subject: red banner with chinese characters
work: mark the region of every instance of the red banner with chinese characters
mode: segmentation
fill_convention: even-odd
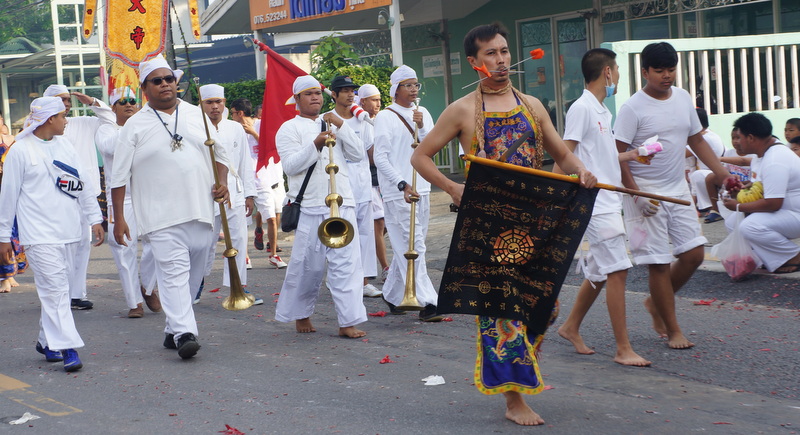
[[[106,35],[106,51],[109,56],[119,59],[131,67],[137,67],[139,63],[154,57],[163,51],[166,39],[167,23],[169,16],[169,0],[115,0],[106,2],[106,12],[105,25],[107,30]]]

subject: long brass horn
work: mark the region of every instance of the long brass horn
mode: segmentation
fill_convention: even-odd
[[[230,285],[230,295],[224,299],[222,306],[228,310],[242,310],[251,307],[254,302],[254,297],[245,293],[242,286],[236,262],[236,258],[238,251],[232,245],[225,206],[223,201],[215,199],[218,203],[220,211],[220,216],[221,224],[224,236],[225,248],[223,255],[228,260],[228,265]],[[208,148],[210,153],[212,167],[216,186],[220,186],[220,180],[218,171],[216,165],[216,160],[214,150],[215,141],[211,138],[207,118],[202,108],[202,101],[201,104],[201,111],[207,139],[204,143]],[[194,76],[194,81],[199,91],[199,78]]]
[[[330,248],[340,248],[346,246],[354,239],[355,233],[353,225],[348,221],[340,217],[339,212],[339,208],[342,204],[343,200],[342,196],[336,192],[336,179],[335,175],[339,169],[334,160],[334,147],[336,144],[336,139],[329,134],[325,141],[325,145],[329,151],[329,161],[324,170],[329,174],[330,180],[330,193],[326,196],[325,201],[326,206],[330,207],[330,217],[324,220],[318,228],[318,237],[324,245]],[[330,132],[330,123],[326,122],[328,131]]]
[[[423,308],[416,297],[415,278],[415,263],[420,254],[415,249],[415,233],[416,205],[419,200],[419,196],[410,195],[411,206],[409,232],[409,244],[408,251],[403,254],[407,261],[407,272],[403,299],[396,308],[407,311],[421,311]],[[414,123],[414,140],[411,146],[414,150],[419,144],[419,129],[418,124]],[[417,174],[416,169],[412,169],[411,183],[412,191],[416,192],[416,182]],[[419,104],[420,100],[416,98],[415,103],[417,112],[419,109]]]

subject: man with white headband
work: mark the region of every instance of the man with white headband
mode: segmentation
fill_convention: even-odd
[[[199,349],[197,325],[192,307],[192,290],[199,288],[206,266],[214,216],[215,200],[227,201],[228,160],[223,146],[214,146],[220,185],[215,185],[209,149],[203,144],[207,139],[201,109],[177,99],[177,83],[183,71],[172,70],[162,56],[139,64],[141,88],[148,101],[143,108],[129,119],[120,131],[115,153],[111,184],[115,240],[123,246],[132,241],[124,206],[124,198],[129,182],[137,227],[144,244],[150,245],[155,261],[159,294],[166,320],[164,347],[177,350],[180,357],[185,359],[193,357]]]
[[[73,106],[71,96],[75,96],[83,104],[91,107],[97,116],[82,116],[70,117],[64,136],[74,146],[86,174],[84,182],[85,188],[96,197],[100,195],[101,188],[97,150],[94,143],[94,137],[97,130],[102,123],[113,125],[116,121],[114,116],[106,104],[97,99],[78,92],[70,92],[66,86],[58,84],[54,84],[45,89],[43,96],[60,98],[65,106],[68,115]],[[87,299],[86,281],[90,252],[91,237],[87,230],[78,248],[77,259],[71,272],[71,309],[83,310],[93,308],[93,303]],[[85,230],[89,227],[88,223],[84,222]]]
[[[383,293],[374,286],[368,283],[368,278],[377,276],[376,265],[376,256],[374,239],[374,222],[372,216],[372,193],[369,166],[369,159],[363,157],[359,162],[347,161],[350,184],[355,199],[358,235],[358,240],[360,244],[363,282],[363,296],[368,297],[379,297]],[[358,144],[363,147],[365,157],[373,145],[373,131],[370,123],[355,116],[350,109],[354,102],[357,86],[349,76],[337,76],[332,80],[330,88],[335,105],[334,109],[330,113],[343,120],[358,136]]]
[[[253,168],[254,164],[248,148],[247,134],[241,124],[227,119],[226,101],[223,87],[216,84],[209,84],[199,87],[201,106],[215,130],[219,145],[224,147],[234,169],[228,173],[228,183],[231,200],[231,207],[226,209],[229,230],[233,248],[237,249],[236,263],[242,285],[247,285],[246,253],[248,238],[246,218],[252,214],[254,207],[254,198],[256,194]],[[221,222],[221,217],[217,206],[213,232],[210,244],[206,275],[210,274],[215,256]],[[230,277],[227,259],[224,263],[223,285],[230,287]],[[256,302],[264,303],[259,297]],[[195,300],[201,295],[198,291]]]
[[[293,82],[293,96],[287,104],[295,102],[299,113],[296,117],[283,123],[276,135],[277,150],[289,183],[288,199],[294,203],[306,178],[308,179],[301,203],[301,211],[295,237],[293,250],[276,308],[276,320],[283,322],[295,321],[298,334],[316,332],[310,320],[327,265],[327,277],[337,313],[340,336],[355,338],[363,337],[367,334],[354,326],[367,320],[366,309],[363,303],[360,249],[359,243],[353,242],[336,249],[325,247],[317,235],[318,226],[330,215],[330,208],[324,203],[329,191],[329,177],[325,166],[334,162],[340,170],[335,174],[336,190],[343,199],[339,212],[341,217],[356,227],[355,204],[349,180],[349,167],[344,160],[359,161],[363,158],[363,148],[353,130],[340,118],[330,113],[320,116],[323,99],[320,83],[311,76],[300,76]],[[324,145],[329,135],[337,140],[333,149],[334,161],[330,162],[329,151]]]
[[[85,346],[75,326],[69,304],[70,288],[70,272],[76,259],[78,245],[83,236],[82,221],[89,222],[98,247],[104,239],[104,232],[101,225],[103,218],[95,196],[83,185],[84,173],[74,148],[62,135],[67,124],[66,109],[60,98],[42,97],[31,102],[31,112],[25,122],[25,128],[16,138],[16,143],[9,151],[4,167],[3,187],[0,191],[0,253],[0,261],[8,262],[13,254],[10,236],[15,216],[19,217],[19,238],[25,249],[28,261],[34,273],[34,280],[41,305],[40,330],[36,350],[44,355],[47,361],[64,361],[64,369],[69,372],[80,369],[82,364],[75,349]]]
[[[375,240],[375,248],[376,256],[381,268],[381,281],[384,283],[388,275],[389,267],[388,261],[386,256],[384,208],[383,201],[378,180],[377,169],[374,163],[374,125],[366,122],[365,129],[371,131],[370,136],[372,143],[368,144],[368,155],[369,159],[372,190],[372,198],[371,203],[372,207],[373,229]],[[381,95],[379,89],[374,84],[364,84],[358,90],[359,105],[368,113],[370,118],[374,119],[381,109]]]
[[[129,221],[129,229],[132,241],[126,246],[119,244],[111,236],[109,243],[119,273],[122,290],[129,310],[128,318],[141,318],[144,314],[142,304],[144,301],[152,312],[161,312],[161,306],[158,294],[154,292],[155,282],[155,273],[152,255],[148,245],[143,249],[141,264],[137,261],[138,245],[138,229],[134,221]],[[104,124],[99,127],[95,136],[95,142],[104,159],[106,179],[111,180],[113,176],[114,153],[116,148],[120,129],[139,109],[135,93],[128,87],[115,89],[111,94],[109,100],[112,112],[116,115],[116,125]],[[133,216],[133,207],[130,191],[126,189],[124,200],[125,216]],[[109,206],[109,213],[110,218],[108,224],[109,233],[113,234],[114,223],[113,214],[113,206]],[[106,187],[107,198],[111,198],[110,182]],[[140,282],[140,271],[143,278]]]
[[[415,282],[416,296],[423,309],[419,314],[420,320],[432,322],[441,321],[443,317],[436,314],[437,293],[427,273],[425,253],[426,249],[425,239],[427,234],[430,210],[430,183],[421,177],[416,179],[416,192],[412,188],[412,168],[410,160],[416,130],[420,142],[434,125],[430,113],[416,102],[421,85],[414,70],[404,64],[390,75],[393,103],[375,117],[375,141],[373,158],[378,169],[378,177],[385,208],[385,223],[394,254],[383,290],[383,296],[392,314],[406,314],[395,307],[403,300],[407,271],[407,261],[403,256],[409,245],[411,210],[411,197],[419,197],[416,207],[414,246],[419,255],[415,262]]]

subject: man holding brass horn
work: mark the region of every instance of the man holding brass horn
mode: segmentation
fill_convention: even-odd
[[[414,171],[409,160],[414,150],[412,146],[416,140],[422,140],[433,127],[432,117],[426,109],[415,104],[421,86],[414,70],[403,64],[390,75],[391,85],[390,93],[394,102],[375,117],[375,140],[373,158],[378,171],[378,178],[384,202],[386,227],[393,250],[393,257],[388,275],[383,287],[383,296],[392,314],[405,314],[404,310],[397,308],[403,302],[406,285],[413,286],[417,300],[422,308],[418,317],[423,321],[441,321],[443,317],[436,314],[437,293],[427,273],[425,254],[426,250],[425,239],[427,235],[430,207],[430,182],[421,178],[417,180],[416,191],[412,190]],[[414,250],[418,255],[413,264],[415,280],[406,284],[408,272],[405,251],[410,245],[412,239]],[[411,198],[418,198],[416,216],[411,216]],[[415,219],[415,225],[411,226],[411,219]],[[414,227],[414,234],[409,232]]]
[[[465,186],[446,178],[435,166],[431,158],[455,137],[459,139],[463,152],[497,160],[504,156],[509,163],[527,167],[541,168],[543,151],[547,150],[564,172],[577,175],[582,185],[591,189],[597,180],[566,147],[556,131],[545,108],[538,99],[521,93],[512,87],[508,71],[511,60],[506,31],[498,24],[477,26],[465,36],[464,47],[470,65],[491,72],[491,76],[480,72],[481,81],[477,89],[446,108],[436,125],[416,150],[411,160],[422,176],[438,186],[450,195],[455,205],[460,205]],[[507,408],[505,417],[521,425],[542,425],[545,421],[527,405],[522,394],[537,394],[544,390],[544,383],[539,371],[536,353],[544,334],[529,335],[527,326],[520,321],[480,315],[479,320],[479,355],[475,371],[476,386],[485,394],[504,394]],[[487,349],[483,337],[500,336],[516,338],[498,342],[495,359],[491,354],[492,348]],[[548,319],[554,321],[558,310],[556,305]],[[522,137],[524,139],[515,151],[511,145]],[[493,126],[510,126],[506,129],[490,128]],[[511,150],[510,156],[505,156],[507,148]],[[536,134],[524,136],[532,130]],[[487,382],[487,378],[498,382]]]
[[[312,76],[300,76],[293,83],[293,95],[287,104],[295,103],[300,114],[282,125],[276,135],[277,148],[289,186],[288,199],[295,203],[305,179],[307,180],[301,203],[301,211],[296,230],[293,250],[276,308],[276,320],[283,322],[295,321],[297,333],[310,333],[316,331],[310,320],[327,265],[327,279],[336,309],[340,336],[355,338],[363,337],[367,334],[354,326],[368,320],[362,297],[362,272],[359,242],[344,242],[333,248],[329,240],[321,240],[318,230],[333,218],[343,226],[342,238],[352,240],[356,220],[354,199],[350,185],[347,160],[357,162],[364,158],[363,144],[352,129],[340,118],[330,113],[320,116],[323,99],[320,83]],[[326,197],[339,195],[342,200],[339,206],[335,200],[326,205]],[[342,217],[334,217],[337,208]],[[332,148],[326,148],[326,141],[331,143]]]
[[[200,347],[197,339],[198,331],[192,306],[193,292],[201,284],[208,256],[208,248],[213,235],[214,200],[227,202],[229,197],[227,188],[228,160],[223,147],[215,146],[220,185],[215,184],[203,121],[203,113],[200,109],[177,98],[177,83],[183,71],[172,70],[162,56],[139,64],[139,80],[148,102],[121,127],[115,154],[111,185],[115,225],[114,236],[117,243],[124,245],[131,240],[123,207],[126,188],[129,182],[138,227],[144,243],[150,245],[154,257],[159,293],[166,320],[164,347],[177,350],[180,357],[186,359],[195,355]]]

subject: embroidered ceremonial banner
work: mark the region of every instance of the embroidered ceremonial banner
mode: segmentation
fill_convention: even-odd
[[[192,34],[196,40],[200,40],[201,36],[201,29],[199,17],[199,12],[197,4],[197,0],[188,0],[189,11],[192,27]]]
[[[524,321],[532,337],[545,332],[564,279],[590,219],[597,189],[585,189],[574,183],[532,175],[536,170],[470,156],[472,162],[455,227],[439,293],[438,312],[482,315]]]
[[[83,28],[82,35],[85,41],[88,41],[94,31],[94,24],[97,7],[97,0],[86,0],[84,7]]]
[[[131,67],[137,67],[139,63],[154,57],[163,51],[166,38],[169,0],[115,0],[106,2],[105,26],[107,30],[106,35],[106,51],[108,55],[119,59]]]

